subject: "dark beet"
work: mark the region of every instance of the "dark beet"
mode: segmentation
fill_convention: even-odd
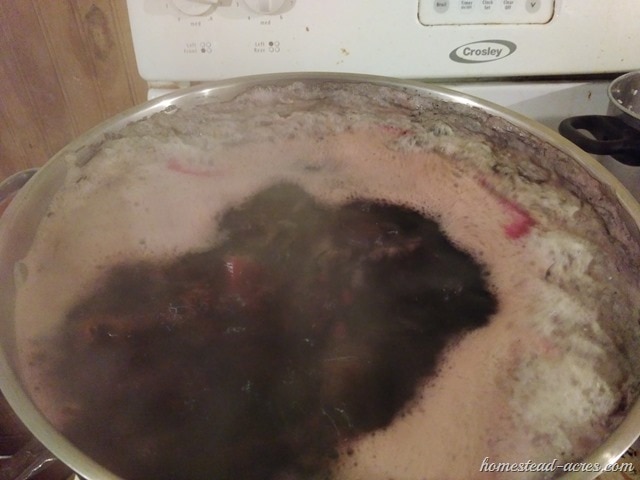
[[[140,263],[114,266],[98,289],[70,312],[57,349],[65,355],[54,366],[62,389],[79,405],[66,434],[87,453],[127,479],[271,479],[287,473],[294,479],[325,473],[341,443],[386,425],[409,403],[418,385],[434,372],[443,349],[463,332],[484,325],[497,306],[486,285],[483,270],[470,256],[451,245],[434,222],[408,208],[359,200],[336,209],[321,205],[297,186],[284,184],[267,189],[236,208],[227,211],[221,219],[224,242],[209,251],[186,255],[166,265]]]

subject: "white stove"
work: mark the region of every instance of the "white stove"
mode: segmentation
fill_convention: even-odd
[[[639,0],[235,0],[127,0],[139,73],[149,83],[149,98],[202,81],[265,73],[322,71],[360,73],[415,79],[440,84],[494,102],[538,121],[555,130],[562,119],[577,115],[607,113],[607,86],[618,74],[640,68]],[[640,173],[630,184],[628,167],[622,166],[619,175],[640,198]],[[604,162],[618,170],[615,160],[604,158]]]
[[[638,0],[394,0],[129,0],[128,5],[139,70],[143,78],[155,85],[199,81],[261,73],[289,71],[324,71],[362,73],[419,79],[482,79],[531,76],[587,75],[630,70],[640,67],[638,16]]]

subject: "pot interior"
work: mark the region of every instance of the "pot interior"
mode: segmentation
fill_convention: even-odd
[[[472,477],[486,456],[498,461],[569,461],[588,457],[624,422],[640,385],[640,330],[632,321],[640,310],[638,290],[640,249],[637,205],[597,166],[582,163],[554,143],[555,137],[468,98],[406,84],[357,77],[348,81],[328,78],[272,81],[220,102],[205,86],[186,97],[190,106],[168,109],[109,132],[100,142],[64,151],[39,173],[40,178],[3,216],[0,258],[3,285],[2,350],[16,382],[50,424],[83,453],[123,478],[172,478],[187,468],[190,478],[360,478],[383,478],[406,467],[408,480],[428,468],[436,476]],[[616,445],[620,455],[633,440],[627,432]]]

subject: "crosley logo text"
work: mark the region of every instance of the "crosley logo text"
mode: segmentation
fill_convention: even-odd
[[[515,52],[517,46],[512,42],[504,40],[483,40],[462,45],[451,51],[449,56],[451,60],[460,63],[484,63],[499,60],[508,56]]]

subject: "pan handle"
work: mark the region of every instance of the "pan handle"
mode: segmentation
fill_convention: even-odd
[[[34,438],[15,454],[2,462],[2,467],[0,470],[0,480],[28,480],[58,461],[46,448]]]
[[[640,132],[617,117],[598,115],[568,117],[559,124],[559,132],[565,137],[587,152],[598,155],[610,155],[625,164],[635,166],[640,166]],[[591,136],[584,133],[588,132]]]

